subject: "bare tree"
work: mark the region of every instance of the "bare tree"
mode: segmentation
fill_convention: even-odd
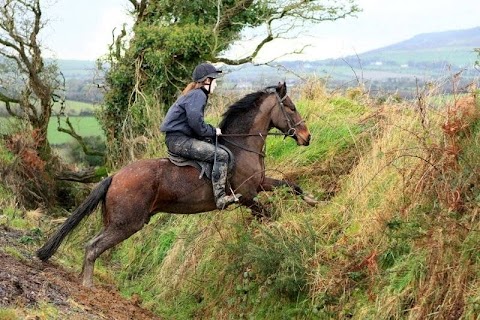
[[[47,138],[47,132],[55,101],[59,101],[63,110],[65,99],[63,94],[59,95],[65,88],[64,80],[55,62],[47,63],[42,55],[42,46],[39,40],[39,35],[46,22],[42,17],[41,0],[0,0],[0,107],[2,101],[9,116],[26,121],[31,130],[26,141],[19,141],[13,136],[6,140],[12,151],[21,159],[17,168],[10,175],[10,184],[17,192],[22,203],[27,207],[44,206],[51,206],[55,204],[60,186],[57,180],[71,180],[83,182],[99,181],[100,177],[93,168],[82,172],[62,171],[62,164],[57,157],[53,156],[51,148]],[[58,130],[71,135],[81,144],[83,149],[88,153],[82,138],[74,130],[67,118],[68,128],[61,128],[59,123]],[[64,194],[61,201],[65,200]]]
[[[55,78],[57,73],[56,65],[46,65],[42,55],[41,46],[38,39],[39,32],[44,26],[42,19],[42,13],[39,0],[0,0],[0,69],[1,73],[0,84],[0,101],[3,101],[9,114],[14,117],[27,120],[36,132],[36,144],[43,160],[48,160],[50,156],[50,147],[46,138],[49,120],[52,112],[54,93],[56,86]]]

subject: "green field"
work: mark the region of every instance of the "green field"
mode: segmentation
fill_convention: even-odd
[[[79,135],[83,137],[94,136],[103,136],[103,131],[100,125],[95,117],[91,116],[87,116],[83,117],[71,117],[70,120],[75,130]],[[71,142],[75,139],[65,133],[61,132],[57,130],[58,126],[58,122],[56,118],[52,118],[49,123],[48,136],[47,134],[48,139],[52,145],[56,145]],[[68,128],[65,123],[65,119],[63,117],[61,124],[63,128]]]
[[[77,116],[81,114],[82,113],[88,113],[93,114],[98,106],[95,105],[90,103],[75,101],[66,101],[65,104],[65,113],[68,115],[73,116],[73,115]],[[58,113],[61,107],[60,103],[56,103],[53,107],[53,113]]]
[[[103,136],[103,130],[95,117],[91,116],[87,116],[83,117],[70,117],[70,121],[78,135],[83,137],[94,136]],[[58,121],[56,117],[52,117],[50,121],[47,136],[48,139],[52,145],[56,145],[74,141],[74,138],[65,133],[58,131]],[[0,134],[7,134],[17,126],[15,124],[10,118],[0,117]],[[62,118],[61,124],[63,128],[67,129],[68,128],[65,122],[65,118]]]
[[[463,48],[440,48],[432,49],[416,50],[414,55],[410,50],[386,50],[379,52],[366,53],[360,56],[362,59],[369,60],[374,59],[382,61],[393,61],[398,65],[412,63],[422,63],[446,61],[455,66],[465,67],[466,65],[471,66],[474,62],[477,56],[473,49],[469,47]]]
[[[95,136],[103,136],[103,132],[100,125],[94,116],[88,115],[78,116],[82,114],[93,114],[98,106],[94,105],[94,104],[69,100],[65,102],[65,113],[70,116],[70,120],[76,132],[82,137]],[[48,139],[52,145],[56,145],[74,141],[74,138],[65,133],[57,131],[58,121],[56,116],[53,115],[49,123],[48,134]],[[0,117],[0,134],[6,134],[14,129],[15,132],[17,126],[11,118],[7,117]],[[56,103],[53,107],[53,114],[57,114],[61,107],[59,103]],[[61,124],[63,128],[68,128],[65,122],[65,117],[62,117]]]

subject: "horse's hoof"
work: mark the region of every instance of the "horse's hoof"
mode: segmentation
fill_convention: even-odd
[[[313,197],[315,196],[308,194],[310,195],[305,195],[304,194],[303,199],[308,205],[313,206],[315,206],[320,202]]]

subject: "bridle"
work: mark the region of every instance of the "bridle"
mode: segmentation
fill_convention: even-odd
[[[297,127],[305,121],[303,119],[294,124],[294,122],[290,115],[286,112],[286,108],[283,102],[288,96],[286,94],[282,97],[281,98],[277,91],[275,86],[272,86],[270,87],[265,88],[265,92],[270,93],[274,93],[277,99],[277,105],[279,105],[287,123],[288,127],[287,133],[284,134],[285,137],[289,136],[290,137],[294,137],[296,134],[296,127]]]
[[[287,113],[286,108],[283,102],[288,97],[286,93],[283,97],[280,97],[276,89],[276,86],[269,86],[264,89],[264,92],[270,94],[275,94],[276,99],[276,103],[280,108],[287,124],[288,125],[288,129],[286,133],[278,132],[257,133],[237,134],[222,134],[222,137],[243,137],[256,136],[260,137],[264,139],[268,135],[272,136],[276,136],[293,137],[296,135],[296,128],[305,121],[303,119],[295,123],[289,114]],[[233,142],[224,138],[225,141],[243,150],[258,154],[263,157],[265,157],[265,149],[266,145],[265,144],[263,152],[258,152],[247,148],[239,144]]]

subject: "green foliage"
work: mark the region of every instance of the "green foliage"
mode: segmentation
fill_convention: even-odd
[[[380,255],[379,262],[380,266],[386,269],[391,268],[405,256],[410,254],[414,240],[419,237],[424,235],[425,232],[422,226],[419,222],[411,221],[405,221],[398,217],[395,217],[386,223],[386,227],[385,231],[388,241],[389,241],[387,249]]]
[[[470,232],[466,237],[464,241],[461,244],[461,250],[462,258],[473,263],[478,266],[480,266],[480,253],[478,241],[478,234],[475,232]],[[480,205],[480,200],[479,203]],[[480,277],[480,272],[479,275]]]
[[[416,252],[415,255],[411,255],[406,257],[390,270],[390,289],[395,293],[400,293],[406,290],[413,291],[417,285],[425,276],[427,272],[427,265],[426,254],[421,252]]]
[[[243,269],[251,268],[251,273],[258,284],[273,290],[278,294],[294,301],[308,292],[308,287],[307,272],[305,257],[310,256],[317,250],[318,242],[318,236],[315,231],[306,222],[302,229],[307,232],[297,235],[289,232],[277,226],[263,227],[259,225],[257,236],[253,237],[248,233],[243,233],[240,238],[242,240],[236,243],[228,246],[232,256],[236,258],[235,262],[237,266],[241,265]],[[249,290],[243,286],[238,289],[245,291]],[[251,277],[248,273],[245,277]]]
[[[13,227],[13,228],[24,229],[28,228],[31,224],[26,220],[24,219],[23,212],[16,208],[12,207],[7,207],[2,210],[4,215],[7,217],[7,225],[9,225]]]
[[[83,150],[81,146],[76,142],[69,151],[71,159],[72,157],[73,162],[80,165],[84,165],[88,167],[96,167],[104,165],[104,157],[100,156],[92,155],[86,155]],[[89,150],[94,150],[100,152],[105,152],[106,148],[104,140],[99,136],[92,136],[84,138],[84,142],[87,146]]]
[[[2,167],[7,166],[13,164],[13,162],[15,158],[13,154],[7,149],[4,143],[0,143],[0,166]]]

